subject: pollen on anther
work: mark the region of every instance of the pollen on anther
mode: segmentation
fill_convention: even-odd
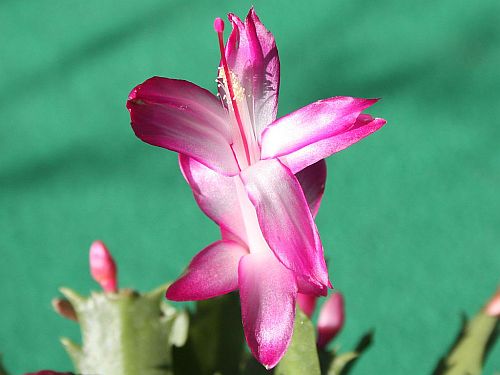
[[[242,101],[245,97],[245,90],[240,83],[237,76],[231,71],[229,71],[231,81],[233,89],[234,98],[237,102]],[[228,93],[227,84],[228,84],[224,69],[220,68],[219,69],[219,73],[218,78],[223,87],[225,92]]]

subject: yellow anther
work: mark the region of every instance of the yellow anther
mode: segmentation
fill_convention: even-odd
[[[230,77],[233,89],[234,96],[234,100],[238,101],[238,102],[242,101],[245,97],[245,91],[243,87],[241,85],[239,81],[237,76],[232,71],[228,71],[230,72]],[[219,67],[219,72],[218,77],[221,81],[224,86],[224,88],[227,93],[229,92],[226,79],[225,72],[223,68]]]

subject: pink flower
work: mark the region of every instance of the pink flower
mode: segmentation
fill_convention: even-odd
[[[90,269],[92,277],[99,283],[105,292],[109,292],[116,293],[118,289],[117,286],[117,274],[115,262],[105,244],[101,241],[96,241],[91,244],[89,255]]]
[[[361,112],[378,100],[347,97],[334,97],[316,102],[276,120],[280,71],[278,54],[274,39],[251,8],[244,23],[232,13],[228,17],[233,29],[225,46],[222,35],[224,24],[219,18],[213,24],[218,34],[221,57],[218,78],[219,99],[208,91],[187,81],[153,77],[132,90],[127,103],[134,133],[145,142],[178,152],[180,167],[201,209],[221,227],[222,239],[210,245],[193,258],[186,271],[167,291],[167,298],[178,301],[207,299],[236,290],[240,292],[243,326],[247,342],[254,356],[268,368],[275,366],[285,352],[291,338],[295,313],[295,302],[298,292],[315,295],[326,295],[330,284],[321,242],[313,219],[319,207],[326,178],[326,166],[324,158],[351,145],[383,126],[386,121]]]

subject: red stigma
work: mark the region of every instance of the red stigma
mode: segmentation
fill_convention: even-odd
[[[214,21],[214,30],[218,33],[222,33],[224,30],[224,22],[221,18],[217,17]]]

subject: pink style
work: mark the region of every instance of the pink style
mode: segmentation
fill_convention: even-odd
[[[190,82],[166,78],[154,77],[135,87],[130,94],[127,104],[134,132],[141,140],[179,153],[180,168],[201,210],[221,228],[222,239],[208,246],[195,256],[182,276],[168,288],[167,298],[177,301],[200,300],[239,290],[244,331],[247,342],[254,356],[267,368],[275,367],[284,354],[292,337],[297,292],[318,296],[327,294],[327,288],[331,287],[320,238],[313,218],[318,211],[326,179],[326,165],[323,159],[347,147],[374,132],[385,124],[385,120],[361,113],[378,100],[347,97],[335,97],[318,101],[276,120],[280,74],[280,64],[274,38],[251,8],[244,23],[234,14],[227,15],[233,29],[225,46],[223,39],[224,22],[220,19],[215,20],[214,27],[218,35],[222,61],[218,71],[218,96]]]

